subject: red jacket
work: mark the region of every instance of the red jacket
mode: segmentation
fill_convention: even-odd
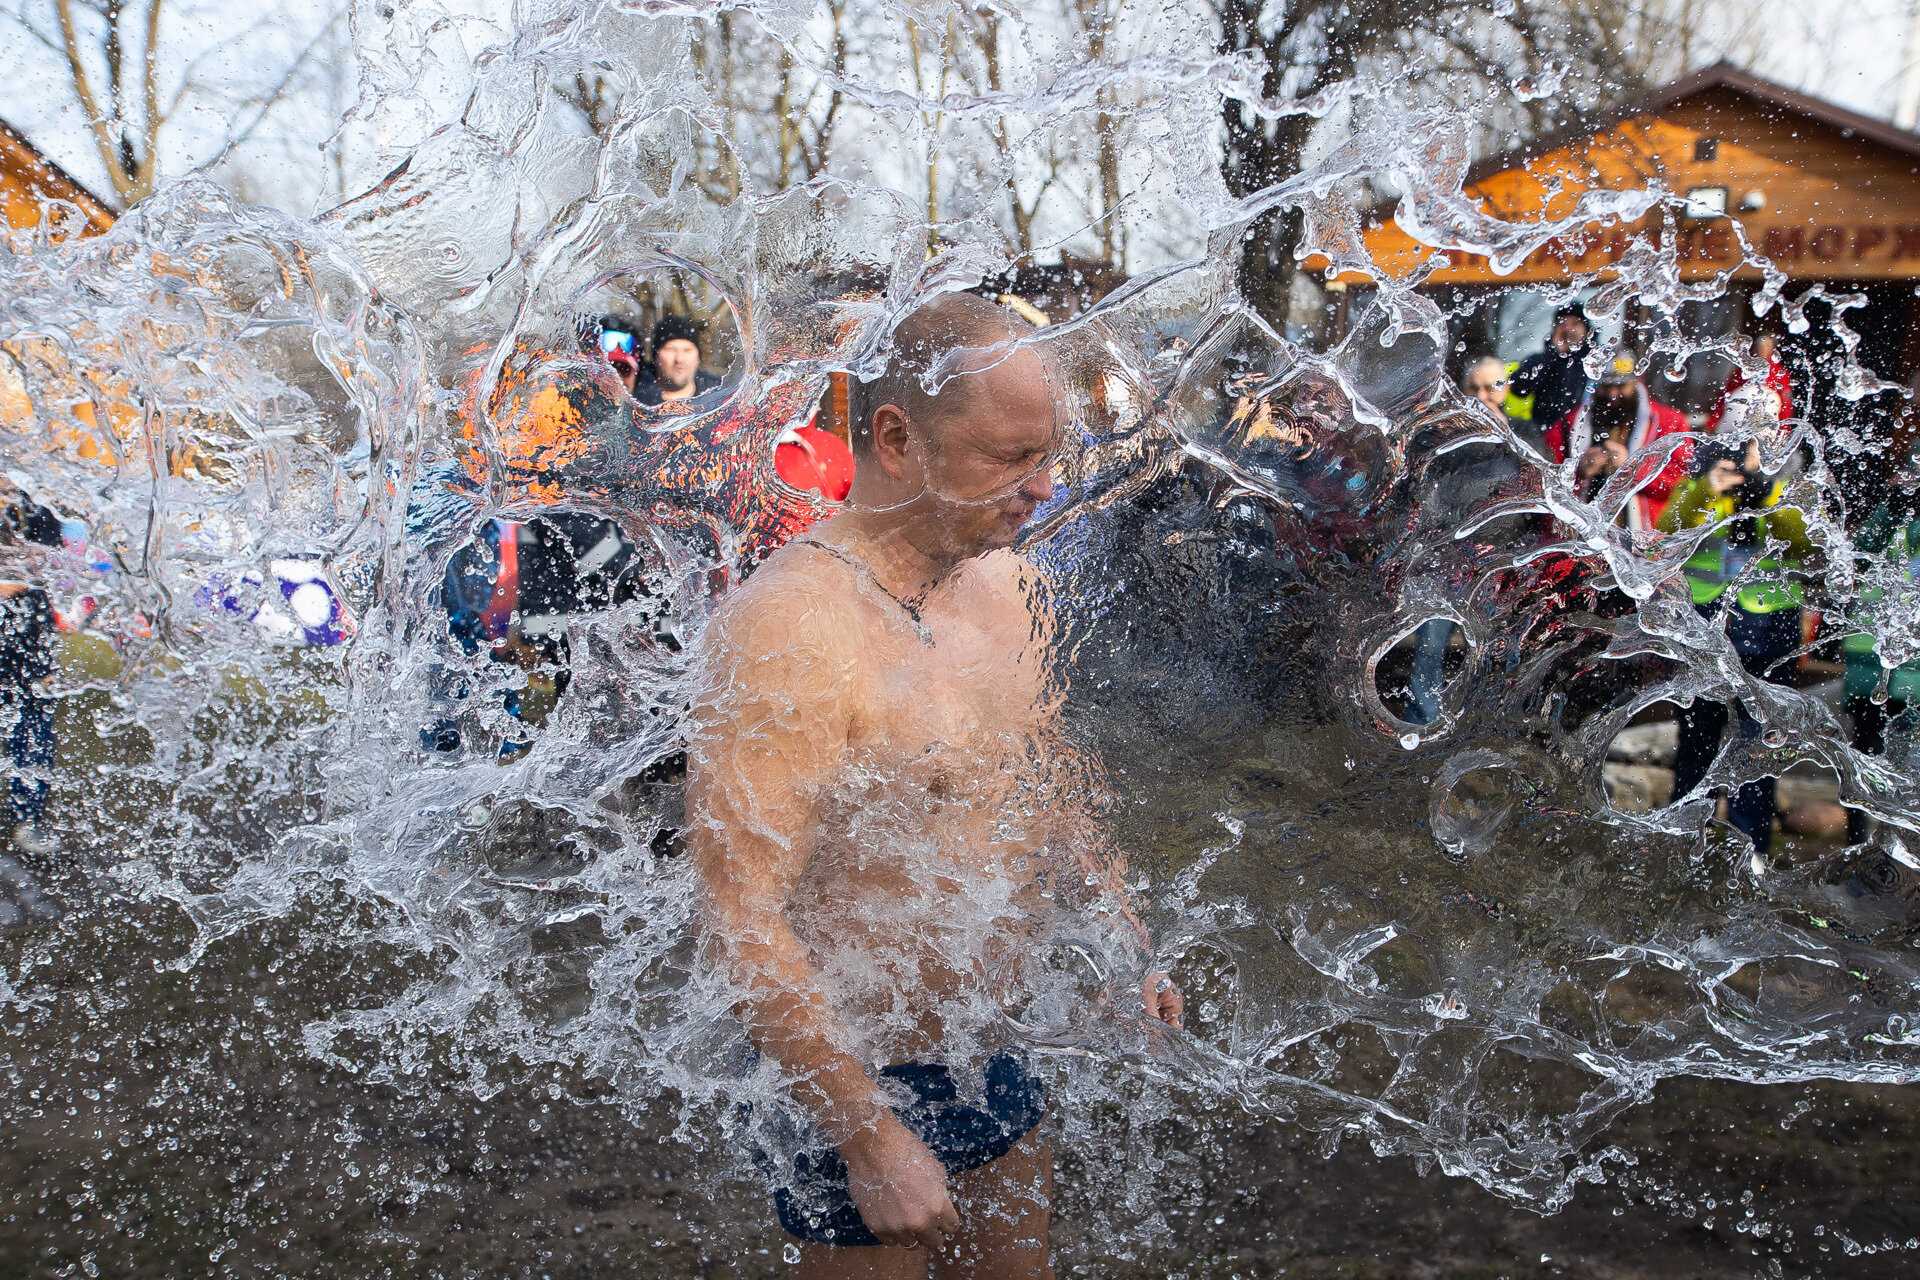
[[[1652,529],[1675,488],[1687,478],[1693,460],[1690,441],[1677,446],[1663,467],[1655,457],[1639,461],[1634,496],[1628,501],[1628,526],[1635,529]],[[1639,394],[1639,411],[1629,439],[1629,451],[1636,454],[1669,435],[1691,430],[1686,414],[1653,400],[1643,383],[1636,383]],[[1549,455],[1559,464],[1571,457],[1577,460],[1593,442],[1588,403],[1582,405],[1542,432]]]

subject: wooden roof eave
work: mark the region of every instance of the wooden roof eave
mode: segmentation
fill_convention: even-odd
[[[1920,162],[1920,135],[1751,74],[1723,62],[1697,71],[1658,88],[1627,99],[1571,128],[1544,135],[1470,165],[1462,184],[1464,193],[1486,199],[1483,184],[1506,173],[1526,171],[1541,161],[1579,151],[1635,120],[1657,116],[1688,100],[1719,89],[1762,103],[1765,107],[1792,114]],[[1375,224],[1364,233],[1386,275],[1397,279],[1412,274],[1430,255],[1443,252],[1415,241],[1390,217],[1399,204],[1397,199],[1380,201],[1362,213]],[[1373,284],[1374,277],[1349,270],[1332,282],[1349,287]],[[1327,259],[1315,257],[1303,263],[1304,270],[1325,270]],[[1596,280],[1612,279],[1617,273],[1604,267],[1587,275]],[[1745,265],[1734,274],[1758,279],[1760,271]],[[1483,282],[1497,287],[1499,278]]]
[[[4,121],[0,121],[0,154],[12,162],[14,169],[38,195],[44,198],[64,200],[81,209],[86,216],[89,231],[96,234],[106,231],[116,220],[117,214],[112,205],[95,194],[48,158],[25,135]]]

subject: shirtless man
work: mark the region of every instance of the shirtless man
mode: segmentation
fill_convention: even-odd
[[[1100,861],[1059,760],[1045,650],[1052,628],[1027,564],[1010,550],[1022,525],[1051,494],[1050,467],[1065,422],[1047,361],[1015,343],[1029,328],[983,298],[941,298],[901,322],[888,373],[855,389],[857,471],[847,510],[781,549],[725,604],[708,631],[706,690],[692,712],[688,843],[703,884],[706,951],[732,988],[751,1039],[788,1082],[814,1150],[781,1159],[780,1220],[802,1243],[799,1277],[916,1277],[990,1277],[1052,1277],[1047,1242],[1052,1152],[1038,1131],[1046,1089],[1004,1031],[1010,976],[1059,907],[1086,898],[1084,918],[1135,931],[1117,860]],[[1177,1023],[1181,1000],[1164,973],[1150,973],[1140,989],[1145,1014]],[[927,371],[953,374],[930,396],[920,379]]]

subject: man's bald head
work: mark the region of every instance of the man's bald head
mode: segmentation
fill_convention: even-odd
[[[958,293],[940,298],[914,311],[894,331],[894,351],[883,374],[856,388],[851,398],[858,463],[849,501],[855,509],[875,512],[933,559],[950,563],[1014,544],[1024,523],[1052,496],[1051,463],[1063,431],[1057,372],[1045,354],[1022,342],[1035,332],[1031,325],[983,298]],[[938,384],[930,394],[924,379]]]
[[[853,381],[849,395],[854,449],[858,456],[869,456],[874,448],[873,422],[875,412],[885,405],[896,405],[924,431],[932,431],[943,420],[963,410],[976,378],[968,375],[1004,360],[1006,353],[985,351],[1033,334],[1034,326],[1004,307],[972,293],[944,294],[914,310],[893,332],[894,350],[883,373],[869,381]],[[953,368],[940,371],[938,392],[929,395],[923,380],[940,369],[951,353],[969,350],[975,354],[961,356]]]

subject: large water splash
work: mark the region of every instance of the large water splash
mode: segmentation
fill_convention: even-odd
[[[62,640],[53,821],[68,851],[35,867],[69,917],[8,947],[0,994],[22,1026],[54,1026],[59,974],[97,945],[191,972],[230,939],[262,939],[310,973],[279,1049],[399,1089],[455,1080],[481,1097],[531,1077],[640,1111],[671,1096],[689,1142],[744,1123],[735,1107],[776,1083],[744,1060],[728,997],[690,954],[691,872],[671,853],[688,659],[715,598],[824,505],[774,476],[774,440],[812,413],[834,372],[875,370],[893,323],[923,300],[1015,267],[995,219],[1049,151],[1123,124],[1137,148],[1114,178],[1144,263],[1127,285],[1038,337],[1071,375],[1076,431],[1028,544],[1061,618],[1053,672],[1081,750],[1063,772],[1127,847],[1156,953],[1192,993],[1188,1034],[1150,1035],[1118,998],[1150,960],[1092,929],[1051,940],[1008,1016],[1060,1078],[1066,1146],[1217,1102],[1406,1154],[1542,1207],[1604,1171],[1595,1136],[1664,1078],[1911,1080],[1920,998],[1908,952],[1920,824],[1909,743],[1863,756],[1819,699],[1754,678],[1688,599],[1680,567],[1712,528],[1660,540],[1622,526],[1634,466],[1594,493],[1444,381],[1447,315],[1385,273],[1339,347],[1318,354],[1275,333],[1236,295],[1233,261],[1248,226],[1277,207],[1303,210],[1306,248],[1342,271],[1370,271],[1353,193],[1369,181],[1400,192],[1398,224],[1424,244],[1512,266],[1550,240],[1641,218],[1661,194],[1592,194],[1554,221],[1502,223],[1463,195],[1471,121],[1440,109],[1412,110],[1248,198],[1230,197],[1200,133],[1225,97],[1264,117],[1328,111],[1333,99],[1273,100],[1197,26],[1174,20],[1125,58],[1007,10],[984,64],[975,9],[885,5],[872,11],[608,4],[532,6],[504,25],[407,4],[355,8],[364,89],[339,138],[365,192],[305,222],[242,206],[197,181],[166,189],[96,240],[66,241],[57,220],[0,255],[8,475],[77,524],[59,547],[7,546],[8,570],[88,622]],[[568,533],[612,520],[625,551],[540,661],[504,666],[448,634],[448,563],[489,565],[497,519]],[[1822,561],[1827,608],[1856,611],[1891,668],[1920,646],[1905,570],[1853,551],[1833,469],[1884,450],[1884,438],[1804,430],[1766,445]],[[643,286],[704,306],[735,356],[726,386],[692,415],[637,406],[575,338],[576,317]],[[1692,799],[1647,814],[1614,807],[1601,777],[1609,743],[1650,706],[1737,700],[1759,731],[1731,737]],[[1830,771],[1880,835],[1811,863],[1764,857],[1710,819],[1709,792],[1810,762]],[[796,130],[830,97],[859,158],[763,191],[767,121],[739,117],[719,78],[772,71],[827,96],[784,106]],[[1602,319],[1641,307],[1674,360],[1700,355],[1678,315],[1727,284],[1681,285],[1672,236],[1635,242],[1588,305]],[[1419,625],[1440,617],[1461,631],[1434,717],[1415,720],[1385,673]],[[1133,1216],[1156,1203],[1150,1163],[1111,1171]],[[1882,390],[1845,343],[1834,374],[1853,400]],[[31,1072],[52,1073],[67,1050],[22,1029]],[[850,61],[839,24],[859,20],[879,33]],[[88,1034],[113,1044],[115,1005],[99,1001]],[[1756,305],[1794,310],[1775,275]]]

